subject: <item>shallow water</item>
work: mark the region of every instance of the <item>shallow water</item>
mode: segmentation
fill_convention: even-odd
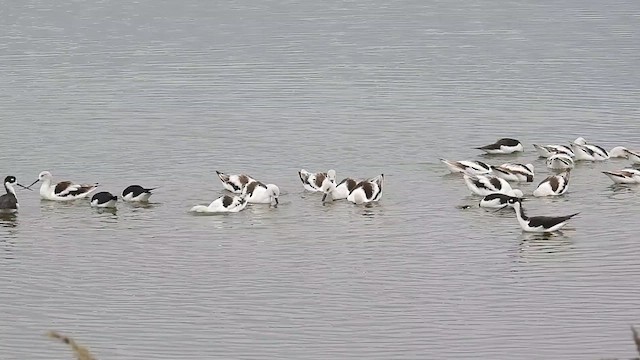
[[[626,160],[579,164],[573,173],[568,194],[558,199],[532,199],[525,204],[530,215],[580,212],[563,233],[550,237],[522,234],[512,213],[457,208],[477,203],[458,176],[448,175],[438,158],[533,162],[537,171],[534,184],[520,186],[528,195],[548,172],[530,144],[565,143],[579,136],[609,148],[619,145],[640,149],[639,1],[626,0],[603,3],[498,1],[339,1],[299,3],[283,0],[213,4],[196,1],[85,1],[49,3],[37,0],[4,3],[0,17],[0,106],[3,115],[0,148],[2,169],[28,184],[43,170],[51,170],[56,179],[101,183],[101,189],[118,193],[131,183],[160,187],[145,208],[121,203],[116,212],[92,210],[86,201],[67,204],[39,201],[37,192],[19,191],[20,214],[0,220],[0,351],[3,359],[69,359],[69,350],[42,335],[51,328],[74,337],[102,359],[418,359],[570,359],[633,356],[629,325],[640,320],[639,222],[635,221],[640,187],[613,187],[601,171],[628,167]],[[280,207],[253,206],[230,216],[191,216],[186,210],[224,193],[214,171],[245,172],[263,181],[277,184],[282,192]],[[304,192],[296,173],[301,167],[313,171],[335,168],[340,176],[372,177],[384,172],[386,183],[381,203],[366,208],[339,201],[323,207],[319,195]],[[524,141],[527,152],[516,156],[485,157],[473,149],[507,135]]]

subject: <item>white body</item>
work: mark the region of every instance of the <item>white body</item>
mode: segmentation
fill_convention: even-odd
[[[567,154],[561,153],[557,153],[550,156],[546,161],[546,166],[551,169],[560,170],[570,169],[574,168],[575,164],[573,158]]]
[[[52,175],[48,171],[44,171],[39,174],[39,179],[42,183],[39,192],[42,199],[56,201],[67,201],[86,198],[90,194],[98,188],[98,184],[80,184],[70,183],[62,192],[54,193],[58,183],[52,183]],[[73,195],[69,193],[79,191],[81,191],[77,194]]]
[[[356,204],[361,204],[365,203],[376,202],[380,200],[382,195],[383,186],[384,180],[384,176],[385,175],[381,174],[374,178],[363,181],[356,185],[356,186],[347,197],[347,200]]]
[[[330,200],[337,200],[346,199],[350,193],[360,181],[352,178],[345,178],[337,186],[335,182],[328,182],[327,186],[323,186],[322,191],[326,194],[326,198]]]
[[[533,192],[534,197],[554,196],[558,196],[562,195],[567,192],[569,183],[569,171],[564,173],[550,176],[543,180]],[[558,186],[554,186],[555,183]]]
[[[563,153],[571,157],[575,156],[574,155],[573,151],[568,147],[564,145],[547,145],[543,146],[541,145],[533,144],[533,148],[534,147],[538,153],[540,157],[547,158],[555,154],[559,153]]]
[[[479,207],[486,208],[495,209],[499,209],[504,208],[508,206],[507,200],[510,195],[500,194],[502,193],[493,193],[495,194],[490,194],[482,198],[479,203]]]
[[[492,173],[492,167],[483,162],[463,160],[459,161],[450,161],[445,159],[441,159],[441,162],[445,164],[452,173],[466,173],[474,175],[487,174]]]
[[[334,169],[328,170],[325,174],[324,172],[312,173],[302,168],[298,173],[300,178],[303,183],[303,187],[307,190],[313,192],[317,192],[321,191],[325,183],[332,177],[335,182],[336,173]]]
[[[614,183],[621,184],[640,184],[640,171],[635,169],[630,168],[626,168],[616,172],[603,171],[603,173],[609,177]]]
[[[576,161],[580,160],[585,161],[603,161],[609,159],[609,155],[607,151],[597,146],[593,145],[586,144],[572,143],[571,146],[574,152]]]
[[[227,208],[223,204],[224,198],[229,195],[223,195],[212,202],[207,206],[202,205],[198,205],[194,206],[190,209],[190,212],[205,213],[233,213],[238,212],[246,208],[247,203],[244,199],[239,196],[232,196],[233,201]]]
[[[124,201],[133,202],[148,202],[149,199],[152,194],[153,193],[146,192],[138,195],[139,196],[134,196],[133,193],[129,193],[125,196],[121,197]]]
[[[257,181],[249,176],[245,174],[238,174],[230,175],[217,171],[216,172],[224,188],[229,191],[233,193],[239,194],[243,192],[243,188],[247,184],[252,181]]]
[[[505,163],[497,167],[493,167],[493,175],[508,181],[521,182],[528,182],[533,181],[534,172],[533,170],[534,168],[532,164],[525,164],[527,165],[510,163]]]
[[[493,193],[499,193],[517,197],[522,197],[523,195],[522,191],[512,188],[510,184],[505,180],[492,175],[474,175],[464,174],[463,178],[468,189],[475,194],[482,196],[486,196]]]
[[[92,207],[103,208],[115,208],[117,203],[117,201],[115,198],[104,203],[98,203],[98,200],[94,200],[90,203]]]
[[[502,145],[501,144],[500,149],[480,149],[483,151],[487,153],[488,154],[510,154],[516,152],[522,152],[524,151],[523,147],[521,143],[520,143],[515,146],[510,146]]]
[[[280,192],[279,187],[273,184],[261,185],[255,186],[254,190],[250,193],[248,193],[251,183],[248,183],[243,190],[242,194],[245,198],[248,203],[266,204],[277,205]]]
[[[626,149],[625,148],[625,152],[626,154],[628,159],[634,164],[640,164],[640,154],[634,151],[633,151]]]
[[[520,202],[516,202],[510,206],[514,208],[518,222],[523,231],[527,232],[546,233],[557,231],[564,227],[568,222],[568,220],[557,224],[549,228],[546,228],[541,226],[533,227],[529,226],[529,222],[522,218],[520,209],[521,205]]]

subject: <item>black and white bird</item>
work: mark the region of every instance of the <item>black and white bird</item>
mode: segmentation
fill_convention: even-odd
[[[29,188],[38,182],[42,182],[40,189],[40,195],[42,199],[56,201],[67,201],[85,198],[98,188],[98,183],[90,184],[78,184],[71,181],[62,181],[55,184],[52,180],[52,174],[48,171],[42,171],[34,182],[28,186]]]
[[[512,196],[508,201],[509,206],[515,209],[517,219],[522,229],[526,232],[548,233],[559,230],[567,224],[568,220],[569,220],[580,213],[575,213],[570,215],[553,217],[551,216],[539,216],[527,217],[521,202],[523,200]]]
[[[483,151],[488,154],[510,154],[516,152],[523,152],[523,146],[519,140],[510,138],[501,138],[494,143],[480,147],[476,148]]]
[[[356,185],[347,197],[347,200],[356,204],[361,204],[365,203],[376,202],[380,200],[382,195],[384,179],[384,174],[379,175],[370,179],[362,181]]]
[[[581,160],[588,161],[603,161],[611,158],[607,150],[600,146],[591,144],[588,144],[584,138],[580,137],[570,144],[570,145],[575,155],[575,160],[577,161]]]
[[[640,153],[628,149],[624,149],[625,155],[626,153],[626,158],[630,160],[633,164],[640,164]]]
[[[131,185],[124,189],[122,193],[122,197],[123,201],[132,202],[147,202],[152,194],[152,192],[150,192],[156,188],[145,188],[139,185]]]
[[[266,204],[270,204],[275,207],[279,204],[280,189],[277,185],[273,184],[265,184],[261,182],[255,180],[248,183],[244,188],[242,193],[243,199],[246,199],[246,202],[251,203]]]
[[[501,209],[509,206],[508,201],[512,196],[500,193],[492,193],[485,196],[481,199],[479,203],[479,207],[485,208],[496,209]]]
[[[614,183],[619,184],[640,184],[640,171],[636,169],[630,168],[626,168],[616,172],[608,171],[603,171],[603,173],[609,177]]]
[[[93,195],[90,203],[92,207],[103,208],[115,208],[117,201],[117,197],[109,192],[103,191],[104,192],[99,192]]]
[[[335,180],[328,177],[324,182],[320,190],[324,192],[321,202],[338,200],[342,199],[346,199],[351,192],[361,181],[353,178],[347,178],[343,179],[340,183],[336,183]]]
[[[231,175],[218,171],[216,171],[219,178],[222,183],[224,188],[233,193],[239,194],[243,192],[244,187],[250,182],[256,180],[250,176],[245,174],[237,174]]]
[[[491,175],[476,175],[464,174],[463,178],[468,189],[475,194],[482,196],[486,196],[493,193],[500,193],[518,197],[522,197],[523,195],[522,191],[518,189],[513,189],[509,183],[505,180]]]
[[[7,193],[0,196],[0,213],[10,214],[18,211],[19,206],[15,190],[13,186],[17,185],[26,189],[26,187],[18,183],[14,176],[7,176],[4,180],[4,186]]]
[[[567,192],[568,188],[570,175],[570,171],[566,171],[556,175],[549,176],[543,180],[533,192],[534,197],[554,196],[562,195]]]
[[[481,161],[472,161],[466,160],[456,161],[452,161],[444,159],[439,160],[446,165],[450,172],[455,173],[467,173],[473,175],[489,174],[493,171],[491,166]]]
[[[538,153],[540,157],[547,158],[555,154],[563,153],[573,158],[574,154],[573,150],[568,146],[562,145],[541,145],[533,144],[533,146]]]
[[[335,170],[331,169],[326,172],[322,172],[312,173],[304,169],[297,171],[304,188],[309,191],[315,192],[322,191],[323,186],[331,177],[335,180],[336,174]]]
[[[534,175],[534,168],[533,164],[508,163],[504,163],[503,165],[497,166],[492,167],[494,175],[498,177],[508,181],[521,182],[532,182]]]
[[[203,213],[233,213],[241,211],[247,206],[247,202],[243,196],[231,195],[223,195],[213,201],[208,205],[199,205],[193,206],[190,210],[190,212]]]
[[[545,163],[548,168],[556,170],[560,170],[573,169],[575,165],[573,158],[567,154],[562,152],[558,152],[548,157]]]

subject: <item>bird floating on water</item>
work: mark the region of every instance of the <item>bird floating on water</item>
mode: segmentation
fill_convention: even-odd
[[[445,164],[452,173],[467,173],[473,175],[489,174],[493,171],[491,166],[481,161],[471,161],[467,160],[455,161],[451,161],[444,159],[440,159],[441,162]]]
[[[241,211],[248,205],[246,199],[241,196],[233,195],[223,195],[213,201],[207,206],[203,205],[199,205],[193,206],[190,210],[190,212],[203,213],[233,213]]]
[[[365,203],[376,202],[380,200],[382,195],[384,179],[384,174],[381,174],[373,178],[359,182],[347,196],[347,200],[356,204],[361,204]]]
[[[243,192],[244,187],[250,182],[255,180],[251,176],[244,174],[237,174],[231,175],[218,171],[216,171],[219,178],[222,183],[224,188],[233,193],[239,194]]]
[[[480,147],[476,148],[483,151],[488,154],[510,154],[516,152],[523,152],[523,146],[519,140],[510,138],[501,138],[494,143]]]
[[[117,197],[109,192],[103,191],[104,192],[99,192],[93,195],[91,199],[90,203],[92,207],[103,208],[115,208],[117,201]]]
[[[152,192],[150,192],[156,188],[145,188],[139,185],[131,185],[123,190],[122,195],[122,200],[130,202],[147,202],[152,194]]]
[[[52,183],[52,174],[48,171],[42,171],[39,175],[37,180],[27,187],[29,188],[41,180],[40,194],[41,198],[46,200],[61,201],[67,201],[85,198],[98,187],[98,183],[90,184],[76,184],[70,181],[64,181],[57,183]]]
[[[562,195],[567,192],[568,188],[570,175],[570,171],[566,171],[556,175],[549,176],[543,180],[533,192],[534,197],[554,196]]]
[[[19,205],[14,187],[12,186],[17,185],[23,188],[27,189],[29,188],[17,183],[17,179],[13,176],[7,176],[4,180],[4,186],[7,193],[0,196],[0,213],[9,214],[17,212],[19,208]]]
[[[570,215],[560,216],[538,216],[528,217],[521,203],[522,199],[516,197],[512,197],[507,201],[510,207],[514,208],[518,222],[522,229],[526,232],[548,233],[559,230],[567,224],[568,220],[569,220],[580,213],[575,213]]]
[[[471,191],[475,194],[482,196],[486,196],[493,193],[500,193],[518,197],[522,197],[523,195],[522,191],[518,189],[513,189],[507,181],[498,177],[490,175],[473,175],[465,173],[463,177],[466,185],[470,191]]]
[[[508,181],[523,182],[532,182],[534,175],[534,166],[531,164],[505,163],[499,166],[494,166],[492,167],[494,175]]]
[[[601,171],[606,175],[616,184],[640,184],[640,171],[636,169],[630,168],[626,168],[616,172],[610,171]]]

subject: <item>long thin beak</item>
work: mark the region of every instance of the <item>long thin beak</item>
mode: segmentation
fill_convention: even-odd
[[[32,191],[34,190],[29,187],[31,186],[27,187],[19,183],[17,183],[15,184],[21,187],[21,188],[26,189]]]
[[[279,203],[279,201],[277,197],[275,199],[275,205],[277,206]]]
[[[324,203],[327,197],[328,193],[325,192],[322,198],[322,202]]]
[[[26,187],[29,188],[35,184],[39,181],[41,180],[39,179],[36,180],[31,184],[28,186]]]

